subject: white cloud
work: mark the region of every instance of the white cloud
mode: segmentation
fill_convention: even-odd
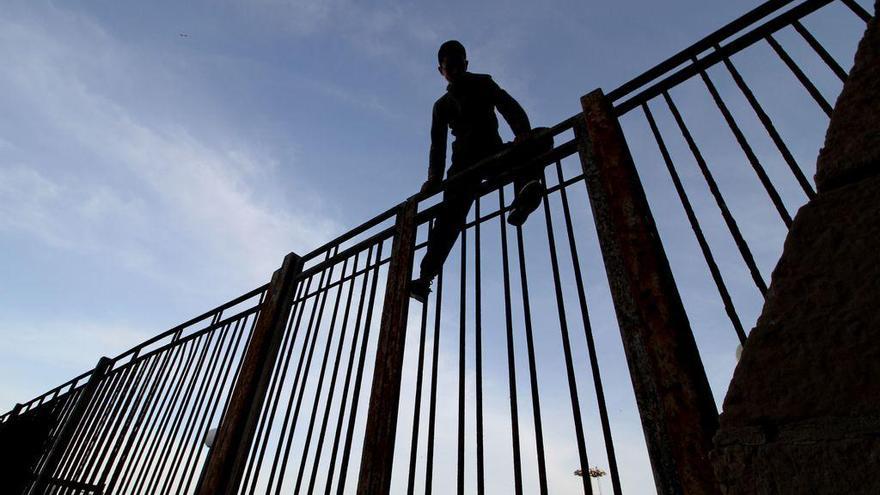
[[[275,28],[280,28],[292,34],[301,35],[311,34],[324,28],[331,22],[334,14],[343,9],[346,2],[342,0],[259,0],[244,2],[240,0],[231,0],[231,4],[238,8],[242,14],[250,17],[255,21],[266,23]]]
[[[101,356],[115,356],[157,333],[152,329],[140,328],[124,321],[107,321],[87,320],[69,321],[48,316],[41,319],[35,318],[24,321],[5,318],[0,319],[0,333],[5,343],[0,352],[3,373],[7,378],[0,387],[0,411],[7,411],[17,402],[26,401],[93,367]]]
[[[370,57],[376,57],[393,63],[392,67],[418,77],[428,74],[432,74],[430,60],[423,60],[425,49],[434,50],[442,42],[439,32],[454,30],[446,21],[436,18],[427,18],[411,7],[393,2],[356,2],[349,0],[260,0],[256,2],[237,0],[230,0],[238,14],[253,23],[273,32],[293,36],[309,36],[322,35],[344,40],[355,50]]]
[[[0,112],[5,114],[0,126],[0,239],[16,239],[15,245],[49,254],[66,268],[66,276],[88,296],[90,283],[109,283],[127,287],[117,298],[104,296],[93,320],[83,316],[64,299],[37,302],[46,282],[56,278],[38,266],[21,268],[28,282],[9,278],[0,288],[16,296],[3,302],[5,321],[0,320],[7,374],[19,373],[0,390],[0,399],[7,404],[27,399],[93,366],[100,355],[114,355],[164,329],[149,326],[174,324],[158,315],[141,328],[125,322],[125,313],[147,314],[137,304],[147,297],[159,308],[183,300],[205,305],[189,309],[191,315],[266,281],[288,251],[307,252],[343,229],[323,213],[321,204],[307,184],[286,180],[286,172],[295,168],[286,151],[264,148],[241,137],[246,121],[208,122],[198,105],[206,101],[222,107],[223,101],[211,101],[211,93],[199,95],[197,102],[180,100],[180,76],[159,55],[136,49],[113,37],[92,19],[57,8],[36,6],[30,17],[11,15],[0,20]],[[84,261],[107,269],[100,282],[87,268],[76,266]],[[22,307],[38,308],[21,316]],[[298,200],[288,205],[287,193]]]
[[[102,355],[115,356],[152,336],[157,333],[150,329],[134,326],[128,322],[103,322],[92,320],[71,321],[49,318],[36,322],[11,321],[4,318],[0,323],[0,331],[8,345],[4,349],[3,354],[11,354],[14,349],[15,359],[30,361],[43,368],[54,367],[72,371],[77,374],[92,368]],[[90,347],[89,353],[73,352],[78,350],[76,343],[87,343]]]
[[[168,263],[167,256],[191,257],[191,267],[233,267],[222,273],[239,284],[264,280],[287,250],[307,251],[341,229],[316,210],[321,204],[286,206],[277,163],[279,158],[235,138],[236,121],[228,123],[226,140],[200,138],[198,113],[189,121],[167,121],[145,117],[141,102],[114,98],[112,84],[102,84],[106,80],[123,78],[127,84],[148,86],[169,79],[161,67],[135,61],[135,56],[92,21],[54,9],[44,24],[0,22],[0,57],[5,69],[0,81],[3,98],[23,115],[28,115],[57,145],[51,150],[35,149],[32,136],[7,129],[0,152],[14,151],[1,156],[0,210],[5,214],[0,227],[25,231],[54,246],[90,252],[115,259],[150,276],[175,280],[184,278],[179,269],[180,261]],[[62,24],[56,35],[48,25]],[[118,72],[135,71],[124,77]],[[305,189],[301,183],[290,187]],[[174,101],[163,102],[173,108]]]

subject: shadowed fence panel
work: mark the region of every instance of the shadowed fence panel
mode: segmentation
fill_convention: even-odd
[[[808,0],[768,2],[734,22],[657,66],[663,70],[649,71],[608,94],[618,113],[664,244],[677,246],[668,255],[702,354],[713,357],[705,362],[719,407],[736,362],[733,348],[746,342],[749,328],[755,323],[791,220],[799,207],[815,196],[814,163],[827,126],[832,103],[838,94],[865,24],[865,10],[853,1]]]

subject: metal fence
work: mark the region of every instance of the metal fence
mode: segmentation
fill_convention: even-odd
[[[305,258],[306,265],[298,279],[293,311],[289,315],[278,359],[274,366],[268,391],[240,485],[240,493],[301,493],[330,493],[332,487],[351,487],[357,480],[358,463],[363,449],[362,441],[370,390],[369,382],[376,357],[378,317],[381,311],[392,230],[383,230],[343,250],[339,240]]]
[[[852,0],[771,0],[604,96],[595,92],[583,99],[584,111],[551,128],[558,145],[529,166],[541,173],[547,192],[541,207],[521,229],[508,226],[513,176],[500,175],[483,183],[458,242],[425,304],[410,304],[406,284],[425,248],[428,230],[438,211],[438,197],[419,194],[306,255],[288,260],[272,282],[160,335],[0,417],[0,439],[30,417],[49,418],[23,493],[273,493],[593,493],[605,483],[613,493],[680,493],[703,482],[669,465],[690,461],[680,450],[691,441],[705,449],[734,363],[732,344],[719,368],[715,342],[745,343],[768,285],[767,276],[797,207],[817,193],[808,177],[820,142],[792,138],[805,114],[824,131],[834,95],[846,78],[846,64],[830,55],[836,50],[850,57],[869,13]],[[801,92],[808,104],[777,116],[760,93],[767,80],[779,85],[780,69],[794,77],[785,92]],[[808,26],[827,20],[852,23],[853,38],[827,49]],[[668,329],[670,355],[659,345],[645,354],[640,328]],[[755,85],[739,66],[748,56],[762,60]],[[690,397],[688,414],[668,411],[668,398]],[[776,217],[773,235],[753,231],[769,210]],[[663,380],[679,380],[686,396],[665,390]],[[202,447],[208,431],[219,427],[214,448]],[[658,291],[659,298],[647,304],[638,291]],[[733,330],[722,337],[715,311]],[[590,467],[599,467],[608,477],[590,478]],[[669,308],[670,317],[653,315],[656,306]]]
[[[641,76],[608,93],[619,117],[640,109],[652,135],[645,142],[654,141],[699,245],[731,324],[741,342],[745,342],[746,332],[689,196],[680,176],[681,162],[695,163],[715,204],[756,290],[763,296],[767,290],[767,278],[762,272],[735,216],[713,172],[705,147],[701,147],[673,95],[675,91],[698,79],[717,110],[717,119],[723,121],[729,133],[726,137],[736,143],[741,154],[735,159],[751,168],[766,196],[756,199],[772,207],[784,228],[790,227],[794,210],[816,194],[813,185],[807,176],[814,169],[815,151],[822,142],[815,142],[799,163],[774,121],[734,62],[734,56],[756,58],[765,63],[759,70],[779,75],[772,83],[804,96],[798,113],[818,122],[823,133],[832,111],[832,103],[846,78],[847,72],[805,25],[811,17],[821,19],[820,9],[848,9],[852,21],[858,25],[858,18],[866,22],[871,18],[864,9],[852,0],[837,2],[821,0],[803,2],[781,13],[775,12],[793,2],[770,1]],[[795,33],[813,53],[804,53],[804,64],[815,70],[815,79],[823,80],[828,90],[824,94],[777,38]],[[691,155],[676,162],[671,156],[669,140],[682,139]],[[780,192],[780,185],[792,179],[803,194],[793,195],[787,205]],[[654,113],[667,111],[674,123],[664,133]],[[757,147],[769,139],[775,149],[760,156]],[[735,106],[746,107],[747,101],[747,109],[739,120],[734,115]],[[692,90],[683,93],[692,100],[705,97]],[[796,80],[786,80],[781,72],[789,70]],[[767,167],[786,168],[787,177]],[[763,50],[776,56],[767,57],[757,53]],[[724,89],[716,80],[726,78]],[[836,79],[838,84],[827,84],[827,79]],[[721,90],[731,87],[726,97]],[[828,12],[838,17],[842,12]],[[716,73],[715,79],[710,74],[714,68]],[[762,129],[764,133],[747,131]],[[792,118],[784,114],[777,117]]]
[[[27,416],[46,408],[54,409],[55,425],[43,446],[44,450],[32,467],[33,477],[24,493],[184,493],[195,486],[206,455],[201,446],[208,429],[216,426],[222,416],[254,323],[259,316],[265,285],[159,335],[111,359],[103,358],[95,369],[22,405],[17,414],[4,416],[4,428],[14,427]]]

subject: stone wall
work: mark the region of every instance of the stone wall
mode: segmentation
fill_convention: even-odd
[[[817,197],[798,212],[775,270],[762,314],[750,335],[726,397],[712,456],[716,475],[725,494],[880,494],[880,173],[880,35],[875,16],[859,46],[853,68],[836,105],[817,164]]]

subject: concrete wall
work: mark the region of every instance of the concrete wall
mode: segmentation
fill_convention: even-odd
[[[746,344],[726,397],[712,454],[713,465],[724,494],[880,494],[880,173],[880,36],[875,15],[858,48],[853,69],[837,101],[817,165],[817,197],[798,212],[774,273],[763,311]]]

